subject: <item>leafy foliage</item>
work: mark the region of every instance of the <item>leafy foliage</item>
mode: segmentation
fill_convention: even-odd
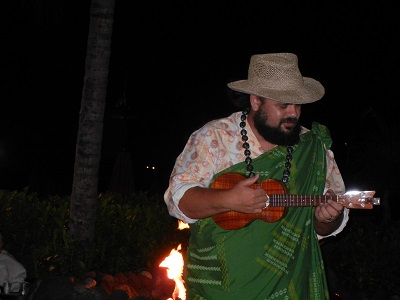
[[[10,250],[27,268],[29,277],[36,278],[51,275],[77,276],[92,271],[113,274],[120,272],[134,272],[155,267],[175,248],[180,244],[185,248],[189,237],[189,230],[177,230],[178,222],[168,214],[165,204],[160,196],[140,193],[125,197],[111,193],[100,195],[98,201],[95,236],[93,243],[86,248],[69,238],[67,227],[70,201],[68,197],[51,196],[41,200],[36,194],[26,191],[0,191],[0,227]],[[337,236],[322,240],[321,245],[324,255],[328,273],[332,272],[337,279],[327,276],[332,285],[332,289],[342,295],[359,291],[382,298],[400,294],[398,283],[400,279],[398,271],[400,267],[400,259],[398,254],[400,250],[400,223],[396,221],[385,222],[386,218],[382,217],[381,206],[371,210],[352,210],[350,221],[342,233]]]
[[[11,252],[27,267],[28,276],[34,278],[49,275],[62,275],[77,276],[85,272],[95,271],[113,274],[118,272],[135,271],[152,268],[169,254],[170,250],[180,244],[185,244],[188,238],[188,230],[178,230],[178,221],[169,215],[162,199],[156,195],[148,195],[147,193],[133,194],[129,197],[124,197],[110,193],[99,196],[97,211],[95,237],[92,244],[84,247],[69,237],[67,228],[69,213],[69,197],[51,196],[45,199],[41,199],[35,194],[24,190],[19,192],[15,191],[0,191],[0,225]]]
[[[400,250],[400,224],[398,221],[384,222],[374,216],[377,212],[371,212],[369,216],[366,211],[362,211],[352,210],[349,222],[343,232],[337,236],[328,238],[327,241],[322,240],[322,248],[324,255],[327,269],[332,270],[336,278],[330,282],[337,285],[333,287],[338,294],[349,295],[346,299],[356,299],[355,294],[372,295],[376,297],[371,299],[388,299],[394,295],[400,295],[400,288],[397,283],[400,282],[400,275],[398,271],[400,266],[400,258],[398,254]],[[337,283],[333,282],[337,279]]]

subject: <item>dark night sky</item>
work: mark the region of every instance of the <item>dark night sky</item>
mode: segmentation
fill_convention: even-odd
[[[166,185],[175,159],[182,149],[190,133],[212,118],[225,116],[233,110],[226,97],[226,82],[246,78],[250,54],[273,52],[293,52],[298,54],[303,75],[318,79],[327,89],[323,100],[303,107],[303,124],[309,125],[312,119],[323,123],[330,128],[340,160],[348,134],[359,121],[359,113],[369,105],[375,109],[390,112],[397,93],[399,51],[395,38],[399,34],[398,14],[393,6],[381,2],[369,3],[354,1],[343,4],[301,1],[291,4],[282,1],[272,4],[268,1],[179,1],[172,4],[167,1],[147,1],[139,5],[137,1],[117,0],[116,6],[101,168],[100,190],[108,186],[116,154],[124,147],[131,152],[136,185],[144,184],[143,178],[154,180],[162,191]],[[17,189],[29,185],[32,190],[53,193],[69,193],[72,183],[73,165],[84,69],[85,51],[89,17],[89,0],[61,1],[7,0],[1,4],[5,9],[1,35],[2,89],[0,128],[0,189]],[[126,99],[128,118],[123,121],[114,117],[116,102]],[[152,177],[146,175],[145,165],[156,165],[158,172]]]

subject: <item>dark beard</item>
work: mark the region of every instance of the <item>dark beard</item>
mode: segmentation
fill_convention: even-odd
[[[285,146],[297,144],[300,139],[301,126],[297,118],[288,118],[281,120],[281,121],[278,127],[272,127],[267,124],[267,118],[266,118],[263,110],[256,112],[254,116],[254,125],[258,132],[264,139],[273,144]],[[284,122],[288,122],[288,121],[296,124],[289,133],[285,133],[280,129],[280,125]]]

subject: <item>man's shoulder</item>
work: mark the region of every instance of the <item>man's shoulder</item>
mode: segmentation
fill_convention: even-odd
[[[301,126],[301,130],[300,134],[302,134],[306,133],[310,131],[311,130],[303,126]]]
[[[15,260],[14,256],[5,250],[3,249],[0,253],[0,260]]]
[[[228,138],[230,139],[240,137],[240,129],[239,125],[240,121],[240,113],[234,113],[229,116],[217,119],[214,119],[206,123],[201,127],[192,133],[191,139],[201,139],[212,140],[217,137],[224,139]]]
[[[239,126],[241,113],[239,112],[235,112],[227,116],[211,120],[206,123],[205,124],[202,128],[207,128],[205,129],[212,128],[236,128]]]

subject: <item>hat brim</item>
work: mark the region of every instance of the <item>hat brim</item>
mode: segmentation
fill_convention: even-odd
[[[267,88],[260,86],[256,86],[247,80],[241,80],[232,82],[227,84],[229,88],[235,91],[241,92],[254,95],[265,98],[271,99],[278,102],[294,104],[303,104],[315,102],[319,100],[324,96],[325,92],[324,88],[320,82],[312,78],[307,77],[303,77],[303,85],[294,89],[289,88],[284,90],[279,90]]]

